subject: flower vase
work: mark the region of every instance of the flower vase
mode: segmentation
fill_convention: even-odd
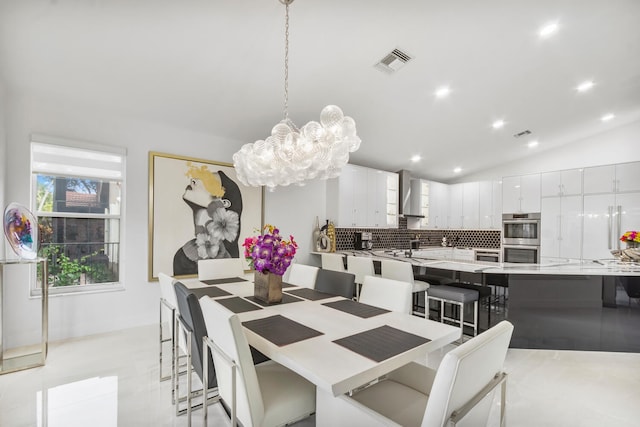
[[[255,270],[254,279],[254,296],[255,298],[268,304],[279,303],[282,301],[282,276],[274,274],[270,272],[263,273]]]
[[[638,242],[634,241],[627,240],[626,243],[626,245],[628,249],[633,248],[638,248],[639,244]]]

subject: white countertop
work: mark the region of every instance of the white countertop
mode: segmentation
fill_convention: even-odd
[[[336,252],[345,256],[351,255],[372,257],[379,260],[385,258],[408,262],[416,266],[476,273],[509,274],[556,275],[588,275],[611,276],[640,276],[640,263],[624,263],[613,259],[593,261],[589,260],[568,260],[561,262],[538,264],[497,263],[474,261],[460,261],[448,259],[430,259],[419,257],[413,257],[409,258],[405,256],[405,250],[396,250],[395,254],[389,251],[381,250],[363,251],[349,250]],[[318,252],[311,252],[315,254],[321,254]],[[439,248],[443,249],[454,249],[452,248]],[[425,250],[421,249],[418,253]]]

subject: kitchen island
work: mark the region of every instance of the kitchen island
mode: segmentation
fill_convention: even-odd
[[[519,264],[461,261],[454,259],[428,259],[430,249],[412,251],[410,258],[408,251],[377,250],[371,251],[342,251],[343,256],[351,255],[372,257],[374,261],[389,258],[410,262],[419,276],[448,278],[465,283],[508,288],[508,297],[501,311],[497,312],[492,304],[485,305],[491,313],[489,326],[505,318],[516,325],[511,347],[522,348],[640,352],[640,263],[622,263],[612,259],[591,261],[581,260],[569,260],[543,264]]]

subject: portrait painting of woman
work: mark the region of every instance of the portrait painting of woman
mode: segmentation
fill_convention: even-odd
[[[156,278],[158,271],[177,276],[198,275],[197,262],[204,259],[237,258],[243,254],[238,244],[262,224],[262,189],[246,187],[238,182],[232,165],[222,164],[187,158],[181,159],[163,157],[158,153],[151,153],[150,159],[151,177],[153,183],[150,201],[153,207],[150,221],[152,225],[150,278]]]

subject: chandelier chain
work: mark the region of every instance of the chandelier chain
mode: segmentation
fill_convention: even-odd
[[[285,75],[284,84],[284,120],[288,122],[288,80],[289,76],[288,71],[289,44],[289,2],[285,2],[285,46],[284,69],[284,77]]]

